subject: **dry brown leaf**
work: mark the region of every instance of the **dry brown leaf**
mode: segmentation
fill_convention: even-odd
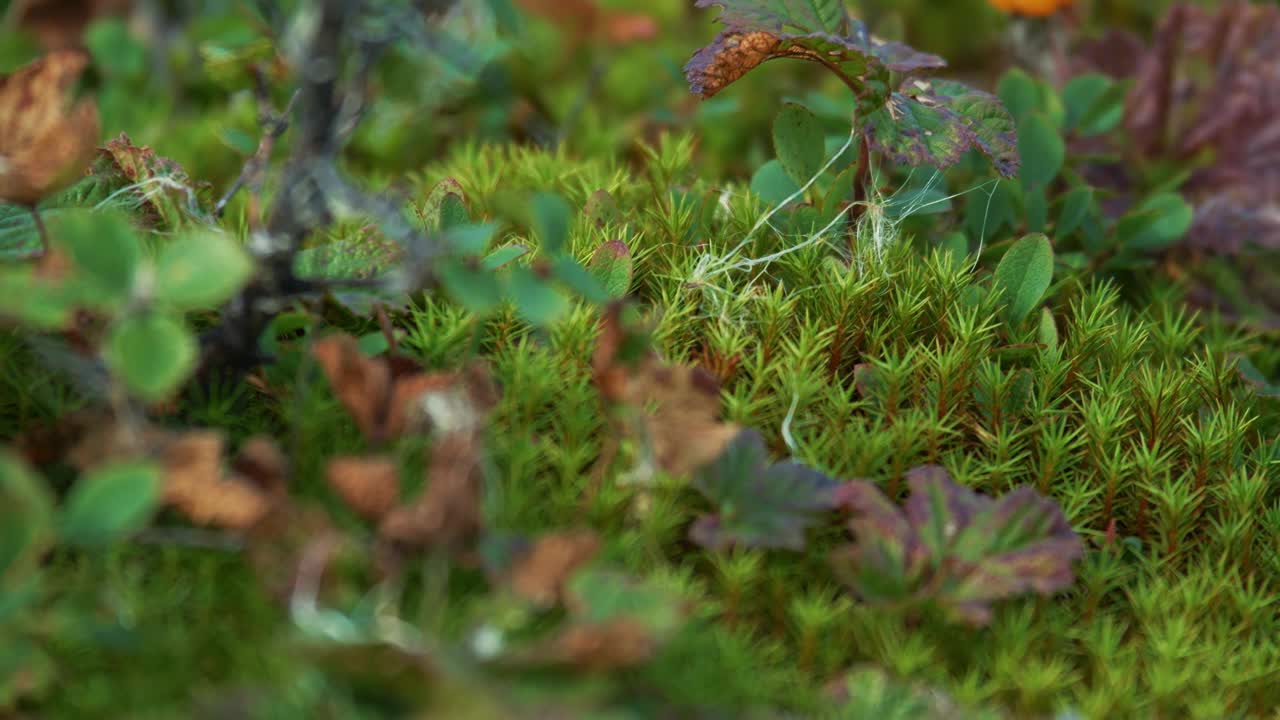
[[[336,396],[351,415],[366,438],[374,442],[392,439],[417,428],[422,418],[416,402],[425,394],[446,390],[457,384],[458,373],[426,373],[414,371],[402,358],[368,358],[360,352],[355,338],[341,333],[323,338],[312,346],[312,353],[324,371]]]
[[[618,360],[619,351],[629,338],[621,323],[621,305],[616,303],[607,309],[602,324],[602,332],[592,360],[594,381],[605,399],[643,412],[642,430],[657,466],[675,476],[687,475],[718,457],[740,429],[738,425],[721,421],[719,384],[714,375],[700,367],[664,364],[652,352],[632,367]]]
[[[386,457],[358,457],[344,456],[330,459],[326,471],[326,480],[343,501],[362,517],[369,520],[380,520],[395,507],[399,499],[400,489],[399,467],[393,459]]]
[[[244,442],[232,463],[231,468],[233,472],[263,491],[275,501],[280,502],[287,498],[287,481],[289,474],[289,466],[287,460],[276,443],[266,436],[255,436]]]
[[[549,658],[587,670],[604,671],[633,667],[645,663],[653,657],[657,646],[656,639],[651,631],[637,620],[623,617],[604,622],[579,624],[571,626],[553,638],[545,653]]]
[[[100,149],[92,169],[94,176],[106,182],[108,190],[114,192],[123,191],[135,195],[139,219],[148,227],[174,226],[180,222],[182,216],[191,214],[199,204],[199,195],[210,186],[206,183],[193,182],[185,170],[174,160],[158,155],[149,146],[135,146],[128,135],[122,132],[119,136],[106,142]]]
[[[79,45],[84,32],[93,20],[110,15],[123,13],[131,6],[131,0],[16,0],[10,5],[6,21],[8,25],[31,34],[45,50],[55,50],[75,47]]]
[[[598,6],[593,0],[517,0],[517,5],[527,12],[543,17],[556,25],[571,36],[571,44],[581,44],[593,38],[604,40],[619,45],[652,39],[657,35],[658,27],[656,20],[648,15],[615,11]]]
[[[540,538],[527,553],[517,559],[510,572],[508,583],[516,593],[540,606],[551,607],[563,601],[566,583],[576,570],[592,559],[600,548],[600,539],[596,533],[584,530],[548,534]]]
[[[457,548],[475,535],[481,527],[479,462],[481,449],[479,438],[470,433],[452,433],[441,438],[434,444],[427,474],[427,487],[417,499],[386,514],[379,527],[379,535],[390,542],[413,547],[440,546]]]
[[[177,509],[196,524],[243,530],[256,526],[272,510],[273,502],[266,492],[239,478],[227,478],[222,467],[224,442],[222,435],[215,431],[194,431],[178,437],[163,451],[162,462],[164,473],[164,502]]]
[[[779,37],[768,32],[758,31],[751,32],[725,31],[710,45],[696,55],[690,64],[690,81],[703,98],[710,98],[757,66],[773,57],[781,42]]]
[[[481,467],[483,431],[489,414],[498,401],[498,391],[485,364],[475,364],[464,371],[452,375],[453,381],[443,388],[427,391],[417,398],[418,407],[438,434],[433,444],[426,474],[426,488],[416,500],[393,510],[384,517],[379,528],[380,537],[390,542],[415,547],[435,545],[456,549],[474,537],[481,527]]]
[[[60,50],[46,55],[6,76],[0,76],[0,200],[33,207],[43,198],[68,186],[82,174],[92,159],[100,131],[97,103],[90,99],[75,101],[71,94],[73,86],[90,61],[88,53],[77,50]]]

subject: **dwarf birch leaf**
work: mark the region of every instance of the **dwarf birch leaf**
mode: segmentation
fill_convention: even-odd
[[[794,462],[783,462],[770,465],[763,440],[757,431],[745,430],[740,432],[716,461],[696,473],[694,484],[720,510],[717,514],[700,518],[691,529],[690,537],[699,544],[712,549],[724,549],[734,545],[802,550],[805,530],[816,522],[820,513],[833,507],[836,501],[837,482],[822,473]]]
[[[253,261],[240,245],[223,233],[200,231],[183,234],[171,242],[162,250],[157,264],[155,293],[158,299],[179,310],[209,309],[227,300],[248,281],[253,272]]]
[[[533,230],[544,252],[550,254],[559,254],[567,245],[570,231],[571,211],[567,202],[557,195],[546,193],[538,193],[531,199],[531,213]]]
[[[795,183],[779,161],[775,159],[762,164],[753,175],[750,182],[750,189],[769,205],[777,205],[781,204],[798,191],[800,186]]]
[[[109,368],[121,378],[130,391],[146,401],[157,401],[166,398],[182,384],[194,369],[197,359],[197,343],[182,321],[156,312],[125,317],[113,327],[107,339],[106,354]]]
[[[38,477],[20,458],[7,452],[0,452],[0,586],[14,568],[24,569],[35,562],[51,539],[51,518],[53,506],[53,498],[43,478]]]
[[[1004,314],[1005,322],[1011,326],[1019,324],[1038,304],[1052,281],[1053,269],[1053,251],[1047,237],[1042,234],[1031,234],[1023,237],[1007,251],[995,270],[992,289],[1002,292],[1006,305]]]
[[[161,479],[159,469],[151,464],[128,463],[108,466],[79,480],[68,498],[61,522],[61,539],[72,545],[82,547],[101,547],[143,527],[160,501]]]

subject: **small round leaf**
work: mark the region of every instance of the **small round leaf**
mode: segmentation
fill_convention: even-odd
[[[164,399],[185,381],[194,368],[197,357],[196,341],[183,323],[167,315],[154,313],[125,317],[112,330],[107,341],[107,359],[109,365],[131,391],[144,400],[153,401]]]
[[[161,474],[157,467],[148,463],[120,463],[98,470],[79,480],[72,490],[63,513],[61,525],[61,539],[69,544],[86,548],[99,547],[121,539],[146,525],[160,500]]]
[[[250,279],[254,266],[250,257],[238,243],[226,234],[209,231],[198,231],[181,235],[163,249],[157,263],[155,294],[158,300],[178,310],[211,309],[226,301]]]

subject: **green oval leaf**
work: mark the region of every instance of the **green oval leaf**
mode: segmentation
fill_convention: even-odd
[[[1163,249],[1178,241],[1191,226],[1194,214],[1192,206],[1180,195],[1174,192],[1164,192],[1153,195],[1128,212],[1117,224],[1116,233],[1120,245],[1127,250],[1150,251]]]
[[[550,283],[536,275],[533,270],[527,267],[516,267],[512,269],[509,288],[510,296],[519,314],[534,325],[545,327],[552,324],[566,313],[570,307],[568,299]]]
[[[141,258],[141,248],[133,226],[125,214],[112,210],[93,211],[73,210],[63,212],[52,229],[55,241],[66,248],[83,284],[83,297],[98,307],[113,311],[128,299],[133,289],[136,272]]]
[[[1020,68],[1013,68],[1005,73],[998,82],[997,89],[998,96],[1016,122],[1021,123],[1023,119],[1038,108],[1040,99],[1040,91],[1037,81]]]
[[[544,252],[548,254],[560,254],[569,242],[570,225],[572,214],[568,203],[558,195],[547,193],[537,193],[531,200],[532,228]]]
[[[786,173],[798,186],[802,186],[819,173],[824,162],[825,138],[819,119],[804,106],[794,103],[785,103],[773,122],[773,138],[776,156]]]
[[[120,463],[91,473],[77,482],[68,498],[61,520],[61,539],[70,545],[88,548],[99,547],[121,539],[146,525],[160,500],[161,476],[159,468],[149,463]]]
[[[1006,304],[1004,314],[1005,321],[1010,326],[1017,326],[1038,304],[1052,281],[1053,269],[1053,251],[1047,236],[1038,233],[1025,236],[1018,241],[1005,253],[995,271],[992,286],[993,290],[1001,292]]]
[[[615,298],[625,295],[630,289],[633,273],[633,259],[629,247],[621,240],[611,240],[599,246],[589,262],[589,269],[603,285],[609,296]]]
[[[1041,188],[1046,187],[1061,171],[1065,158],[1065,144],[1060,134],[1047,117],[1040,113],[1033,113],[1023,118],[1018,127],[1018,149],[1022,164],[1020,177],[1026,186]]]
[[[758,168],[750,182],[750,189],[769,205],[778,205],[782,203],[798,191],[800,187],[791,178],[778,160],[770,160]]]
[[[157,300],[181,311],[216,307],[226,301],[247,283],[255,268],[248,254],[233,238],[221,232],[201,231],[182,234],[162,250],[156,265],[155,292]]]
[[[166,398],[183,383],[194,369],[197,357],[196,341],[183,323],[165,314],[148,313],[126,317],[113,327],[107,340],[107,360],[110,367],[138,397],[148,401],[156,401]]]
[[[0,455],[0,583],[15,569],[32,562],[44,548],[49,538],[50,518],[53,502],[51,495],[43,480],[36,475],[15,455],[3,451]]]

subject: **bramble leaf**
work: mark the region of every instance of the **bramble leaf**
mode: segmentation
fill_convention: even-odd
[[[707,46],[699,50],[684,68],[693,93],[708,99],[766,60],[784,57],[812,60],[836,67],[847,77],[882,95],[888,90],[889,72],[906,74],[946,67],[943,59],[900,43],[881,40],[870,35],[863,23],[849,16],[842,2],[830,0],[698,0],[696,7],[720,7],[722,11],[718,19],[727,28]]]
[[[1083,545],[1056,503],[1025,486],[994,500],[955,483],[940,466],[922,466],[907,474],[911,496],[901,511],[869,481],[852,481],[839,489],[839,502],[854,513],[849,525],[857,542],[833,553],[833,560],[842,579],[867,601],[886,603],[932,601],[953,619],[982,626],[991,620],[991,602],[1031,590],[1047,596],[1073,583],[1071,562],[1083,556]]]
[[[763,440],[757,431],[745,430],[738,434],[716,461],[700,470],[695,476],[694,485],[718,507],[719,513],[700,518],[690,529],[690,538],[704,547],[721,550],[734,545],[800,550],[804,547],[804,531],[816,521],[820,513],[834,506],[837,482],[820,472],[790,461],[770,465]]]

